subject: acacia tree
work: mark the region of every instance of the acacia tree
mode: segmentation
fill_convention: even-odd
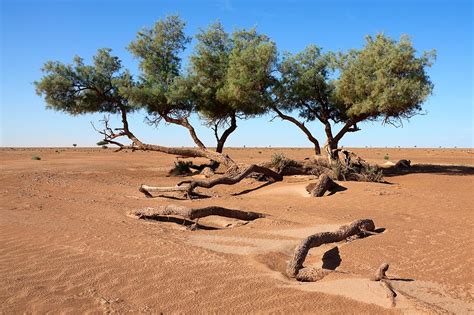
[[[253,172],[260,172],[276,180],[281,180],[281,176],[266,168],[254,165],[241,168],[228,156],[208,149],[198,137],[188,118],[197,107],[191,99],[176,96],[186,92],[186,78],[180,74],[181,60],[179,56],[190,39],[184,33],[184,23],[176,15],[157,22],[153,28],[145,29],[138,33],[136,40],[130,44],[129,49],[138,59],[141,72],[139,79],[135,81],[128,71],[123,69],[119,58],[110,54],[111,49],[100,49],[94,58],[92,65],[85,65],[81,57],[76,57],[72,65],[48,61],[43,68],[44,76],[35,84],[37,93],[45,98],[48,108],[76,115],[87,113],[108,113],[120,115],[122,124],[121,128],[112,128],[105,119],[105,128],[100,132],[104,137],[103,141],[116,145],[121,149],[148,150],[189,157],[204,157],[228,166],[235,172],[235,176],[219,178],[210,182],[201,181],[188,183],[180,190],[187,191],[189,197],[195,187],[211,187],[218,184],[233,184]],[[185,127],[198,148],[173,148],[143,143],[131,130],[128,121],[128,114],[139,109],[146,109],[149,122],[156,124],[162,120]],[[227,96],[230,100],[240,97],[252,99],[254,91],[246,89],[250,84],[241,78],[249,75],[250,68],[242,72],[239,66],[247,50],[244,42],[240,48],[233,51],[229,68],[235,67],[236,71],[228,71]],[[118,141],[122,136],[132,141],[129,146]],[[258,49],[253,50],[258,53]]]
[[[225,143],[231,133],[237,129],[237,118],[248,118],[264,113],[271,98],[269,87],[274,83],[271,73],[276,60],[276,48],[274,43],[266,36],[257,33],[255,29],[235,31],[231,36],[225,31],[221,23],[217,22],[200,32],[196,37],[198,42],[193,53],[190,58],[190,65],[187,76],[181,82],[181,88],[173,96],[177,100],[187,100],[213,130],[217,142],[216,151],[221,153]],[[217,133],[219,128],[224,128],[222,134]]]
[[[325,149],[331,159],[337,158],[338,144],[346,133],[359,131],[357,124],[364,121],[381,120],[385,123],[395,124],[403,119],[407,119],[420,112],[422,104],[432,92],[433,86],[426,72],[426,68],[431,66],[435,55],[434,51],[423,53],[419,58],[408,37],[404,36],[398,42],[380,34],[374,37],[366,37],[366,44],[361,50],[352,50],[346,54],[322,54],[320,49],[314,46],[310,46],[299,54],[286,56],[279,66],[281,77],[275,90],[276,100],[272,108],[281,118],[291,121],[301,128],[315,145],[317,155],[319,144],[302,122],[282,112],[296,111],[306,121],[318,121],[323,124],[326,136]],[[343,125],[336,133],[333,129],[338,122]]]

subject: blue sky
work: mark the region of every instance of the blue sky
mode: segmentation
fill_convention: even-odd
[[[347,135],[340,143],[345,146],[401,147],[455,147],[473,147],[473,2],[457,0],[343,1],[241,1],[233,0],[211,1],[176,1],[115,0],[77,1],[69,0],[43,1],[1,0],[1,6],[1,88],[0,93],[1,109],[0,146],[71,146],[74,142],[81,146],[93,146],[100,138],[90,126],[90,121],[99,121],[101,115],[90,115],[75,117],[45,109],[44,101],[34,93],[33,82],[41,77],[41,65],[48,60],[71,61],[74,55],[80,55],[88,61],[98,48],[109,47],[122,59],[125,66],[136,73],[137,63],[125,48],[134,38],[137,31],[170,14],[179,14],[187,23],[187,31],[190,36],[219,18],[229,32],[237,28],[256,27],[275,41],[280,51],[297,52],[309,44],[315,44],[327,50],[343,50],[362,47],[365,35],[381,32],[395,38],[408,33],[418,51],[436,49],[438,57],[429,74],[435,85],[434,93],[424,105],[427,114],[414,117],[401,128],[374,122],[362,124],[362,131]],[[237,130],[228,140],[227,146],[272,146],[309,147],[306,137],[293,124],[265,117],[240,122]],[[144,115],[139,113],[131,117],[131,125],[136,134],[145,141],[164,145],[189,146],[193,143],[183,128],[163,125],[156,129],[143,124]],[[201,126],[197,118],[192,118],[199,135],[208,146],[215,144],[211,131]],[[323,131],[320,125],[314,123],[309,125],[315,136],[324,142]]]

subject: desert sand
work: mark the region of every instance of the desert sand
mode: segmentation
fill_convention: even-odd
[[[100,149],[6,149],[0,149],[0,302],[0,313],[88,312],[217,313],[424,313],[473,313],[474,219],[474,157],[472,149],[352,149],[370,162],[383,164],[385,154],[392,162],[409,158],[413,164],[429,164],[412,173],[385,177],[387,183],[339,182],[348,190],[320,198],[310,197],[304,187],[317,178],[309,176],[288,176],[281,182],[268,185],[249,178],[234,186],[218,186],[210,190],[199,190],[213,198],[186,200],[175,194],[148,199],[136,189],[143,183],[160,186],[171,186],[183,179],[166,176],[176,157],[153,152],[117,152]],[[384,233],[353,241],[328,244],[311,250],[305,265],[336,270],[321,281],[303,284],[285,276],[285,267],[297,244],[309,234],[337,229],[341,225],[361,218],[371,218]],[[137,219],[128,215],[131,210],[169,204],[196,206],[219,205],[224,207],[265,213],[266,217],[248,223],[217,217],[210,217],[199,221],[201,228],[193,231],[176,220],[154,221]],[[310,149],[238,148],[225,150],[235,160],[246,163],[268,161],[274,152],[284,153],[287,157],[300,160],[313,154]],[[390,262],[389,277],[401,279],[391,281],[397,294],[395,307],[391,303],[383,284],[368,280],[382,262]],[[41,156],[40,161],[30,159],[34,155]]]

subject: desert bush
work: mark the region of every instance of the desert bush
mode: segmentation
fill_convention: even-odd
[[[108,146],[106,145],[102,145],[101,148],[104,149],[108,149]]]
[[[271,159],[269,167],[274,168],[277,172],[281,173],[285,168],[290,167],[301,167],[301,164],[294,160],[288,159],[284,154],[280,153],[274,153],[271,158]]]
[[[174,168],[169,171],[169,175],[172,176],[184,176],[191,175],[193,171],[191,170],[192,162],[190,161],[180,161],[173,163],[175,164]]]
[[[41,160],[41,157],[34,155],[34,157],[33,155],[31,159],[34,160]]]
[[[389,160],[389,156],[387,153],[384,157],[384,160]]]
[[[108,142],[103,140],[99,141],[96,143],[98,146],[103,146],[108,144]]]

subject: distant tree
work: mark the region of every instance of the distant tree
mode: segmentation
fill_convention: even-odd
[[[423,53],[419,58],[408,37],[404,36],[398,42],[380,34],[374,37],[366,37],[366,44],[361,50],[352,50],[345,54],[322,54],[320,49],[312,45],[297,55],[286,55],[280,65],[281,78],[275,93],[277,102],[273,106],[273,110],[282,118],[291,121],[301,128],[315,145],[315,151],[318,155],[318,143],[304,125],[293,117],[286,115],[281,111],[291,112],[295,110],[304,121],[317,120],[323,124],[326,136],[325,149],[330,158],[336,158],[339,142],[346,133],[359,131],[357,124],[364,121],[381,120],[385,123],[395,124],[420,112],[422,104],[431,93],[434,87],[426,72],[426,68],[431,66],[435,55],[434,51]],[[342,128],[335,133],[333,131],[334,124],[342,123]]]

